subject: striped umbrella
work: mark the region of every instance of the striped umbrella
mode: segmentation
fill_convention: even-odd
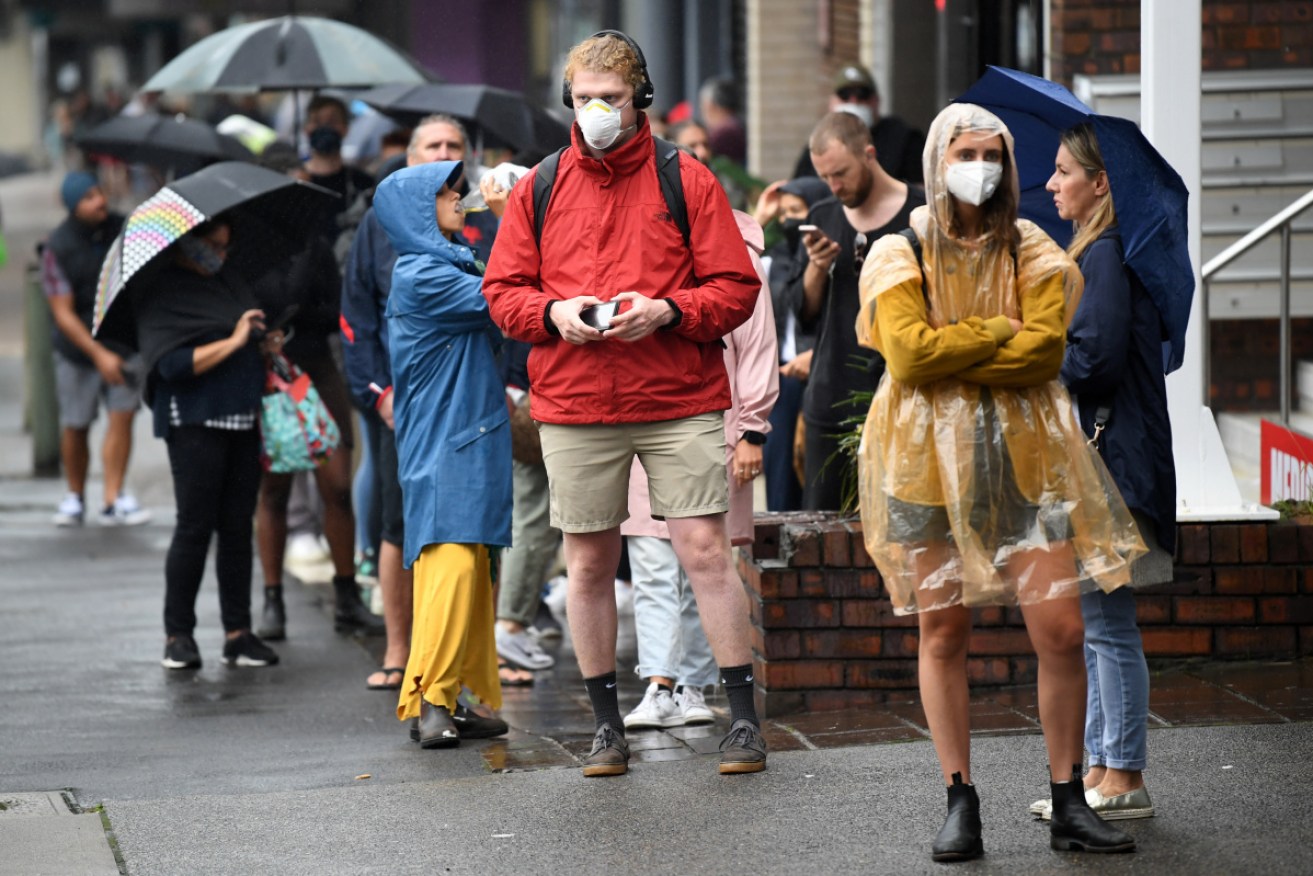
[[[222,215],[234,221],[235,244],[229,259],[244,276],[256,276],[262,268],[292,254],[295,241],[306,239],[315,225],[305,217],[315,215],[338,197],[336,193],[250,163],[233,161],[217,163],[168,185],[133,211],[107,254],[101,270],[94,311],[93,334],[99,336],[118,311],[111,308],[131,282],[140,275],[179,239],[202,222]]]

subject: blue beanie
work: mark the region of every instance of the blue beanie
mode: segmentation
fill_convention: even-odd
[[[61,188],[61,198],[69,213],[73,213],[81,200],[91,188],[97,187],[99,183],[96,176],[86,171],[75,171],[67,174],[63,181]]]

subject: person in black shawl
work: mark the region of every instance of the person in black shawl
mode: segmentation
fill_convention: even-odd
[[[162,666],[171,669],[199,669],[202,661],[192,634],[196,623],[195,607],[211,536],[217,532],[216,572],[225,637],[223,663],[240,666],[276,665],[279,656],[252,633],[250,610],[252,520],[261,476],[259,418],[266,369],[260,350],[276,349],[282,342],[282,332],[264,334],[264,314],[251,291],[225,263],[233,229],[222,221],[204,222],[174,244],[172,256],[157,273],[135,285],[132,299],[141,351],[147,373],[146,398],[153,411],[155,435],[167,441],[178,516],[165,564],[166,591],[164,617],[167,641]]]

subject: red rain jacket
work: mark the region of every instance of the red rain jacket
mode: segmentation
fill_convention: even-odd
[[[483,287],[493,319],[509,337],[533,343],[530,355],[531,414],[535,420],[558,424],[632,423],[676,419],[729,408],[731,398],[720,339],[751,317],[760,285],[726,197],[712,173],[686,153],[679,156],[691,231],[691,252],[668,213],[655,168],[654,144],[644,116],[635,137],[600,161],[588,156],[576,125],[573,130],[574,144],[561,157],[542,236],[542,254],[535,243],[533,224],[533,175],[526,175],[513,190],[488,264]],[[592,294],[604,301],[629,290],[674,302],[682,315],[678,324],[635,342],[604,340],[575,347],[547,329],[546,301]]]

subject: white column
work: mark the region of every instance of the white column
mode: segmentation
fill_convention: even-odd
[[[1189,251],[1195,274],[1196,298],[1187,329],[1183,365],[1166,379],[1177,477],[1178,520],[1249,519],[1275,517],[1276,513],[1242,501],[1210,409],[1206,405],[1202,357],[1205,326],[1198,300],[1203,293],[1199,270],[1201,263],[1201,107],[1202,27],[1201,0],[1141,0],[1141,127],[1147,137],[1182,177],[1190,194],[1188,208]]]

